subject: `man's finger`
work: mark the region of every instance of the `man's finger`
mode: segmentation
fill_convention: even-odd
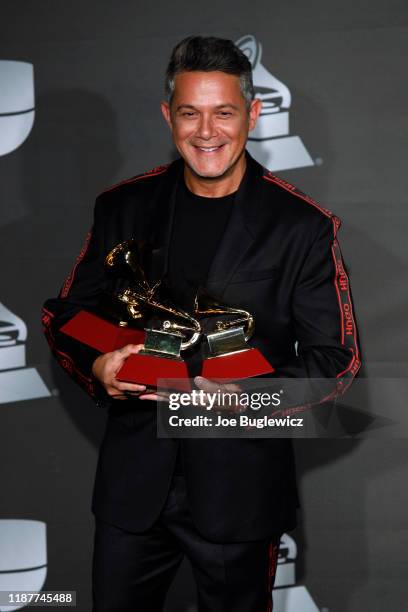
[[[203,390],[206,392],[210,392],[215,393],[222,390],[222,385],[220,384],[200,376],[196,376],[194,379],[195,384],[198,388]]]
[[[128,398],[125,394],[121,394],[120,393],[116,394],[109,394],[111,399],[112,399],[116,401],[123,400],[127,400]]]
[[[123,347],[113,352],[113,355],[121,359],[125,359],[131,355],[132,354],[138,353],[144,346],[143,344],[128,344]]]
[[[139,396],[139,399],[143,400],[158,401],[168,401],[169,397],[169,394],[165,392],[161,393],[149,393],[143,394]]]
[[[146,389],[146,385],[134,383],[123,382],[116,379],[114,379],[111,384],[114,388],[119,390],[123,392],[123,391],[136,392],[145,391]]]
[[[238,384],[232,383],[217,383],[215,382],[200,376],[196,376],[194,379],[195,384],[201,389],[207,392],[213,392],[213,393],[218,391],[223,392],[236,392],[240,393],[241,389]]]

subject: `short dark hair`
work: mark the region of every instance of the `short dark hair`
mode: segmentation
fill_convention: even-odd
[[[166,99],[171,102],[175,85],[175,76],[179,73],[187,71],[219,71],[238,76],[240,80],[240,87],[248,108],[254,97],[254,92],[251,63],[247,57],[231,40],[214,37],[189,36],[177,44],[173,49],[166,72],[165,85]]]

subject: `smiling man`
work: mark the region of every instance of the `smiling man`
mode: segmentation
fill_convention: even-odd
[[[237,190],[246,168],[245,147],[249,131],[254,128],[261,109],[261,101],[246,95],[240,80],[236,75],[220,71],[205,72],[198,70],[179,73],[169,80],[169,94],[170,102],[162,102],[162,112],[172,132],[175,144],[185,163],[184,178],[189,189],[195,193],[207,197],[222,197]]]
[[[93,573],[94,612],[158,612],[163,610],[166,593],[184,555],[190,559],[197,584],[199,612],[259,612],[273,609],[271,596],[281,533],[295,527],[298,502],[291,439],[169,439],[156,436],[156,408],[144,386],[117,381],[116,374],[128,356],[139,351],[141,345],[128,345],[119,351],[102,355],[59,332],[61,326],[81,309],[97,307],[103,290],[114,290],[102,264],[107,253],[118,243],[132,238],[153,243],[153,257],[146,271],[149,282],[166,279],[174,302],[190,311],[197,288],[202,285],[222,301],[253,313],[257,326],[251,341],[276,368],[274,377],[333,378],[346,387],[358,370],[360,362],[350,292],[336,236],[340,223],[334,215],[284,181],[272,175],[249,156],[244,147],[261,111],[261,102],[254,98],[250,60],[230,41],[217,38],[189,37],[175,46],[166,73],[166,99],[161,108],[181,158],[174,162],[127,180],[104,191],[96,200],[93,230],[57,298],[46,302],[43,314],[47,337],[57,360],[94,399],[108,406],[108,423],[100,452],[92,506],[96,521]],[[199,372],[200,356],[196,349],[186,356],[192,377]],[[197,387],[209,391],[211,383],[196,376]],[[131,398],[129,392],[141,392],[140,398]]]

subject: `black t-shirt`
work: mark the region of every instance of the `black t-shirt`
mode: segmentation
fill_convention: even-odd
[[[191,312],[196,291],[199,285],[205,286],[209,269],[218,245],[222,238],[234,201],[235,193],[222,197],[212,198],[196,195],[189,190],[183,180],[177,194],[175,212],[169,251],[168,282],[170,286],[172,298],[175,304]]]
[[[214,198],[204,197],[192,193],[182,181],[176,197],[175,213],[169,251],[168,274],[167,281],[169,285],[172,299],[175,304],[191,313],[197,288],[201,285],[205,286],[210,266],[225,230],[234,201],[235,193],[222,197]],[[183,474],[180,445],[175,468],[175,474]]]

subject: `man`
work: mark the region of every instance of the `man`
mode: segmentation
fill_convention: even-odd
[[[127,357],[141,348],[132,344],[104,356],[61,333],[58,329],[80,309],[96,307],[102,291],[113,289],[103,267],[104,256],[119,242],[132,238],[153,243],[153,258],[147,274],[150,281],[166,278],[176,303],[190,309],[197,286],[204,284],[210,293],[228,303],[249,310],[254,316],[257,328],[251,341],[276,368],[274,376],[338,378],[340,385],[354,376],[360,364],[348,284],[336,238],[339,221],[331,213],[260,166],[244,150],[249,131],[255,127],[262,103],[254,98],[250,61],[231,41],[215,38],[189,37],[174,48],[166,74],[167,101],[162,103],[162,111],[182,159],[106,189],[96,200],[93,230],[58,298],[46,301],[44,315],[47,337],[58,361],[93,397],[108,404],[108,423],[99,458],[92,507],[96,520],[93,579],[94,611],[161,610],[167,590],[185,552],[191,561],[197,583],[200,612],[245,612],[272,609],[271,596],[280,534],[295,527],[297,496],[292,446],[289,439],[169,439],[156,437],[156,409],[143,385],[119,382],[115,376]],[[209,382],[197,377],[197,387],[208,389]],[[128,399],[131,392],[142,392],[139,399]],[[197,361],[189,359],[192,373]]]

